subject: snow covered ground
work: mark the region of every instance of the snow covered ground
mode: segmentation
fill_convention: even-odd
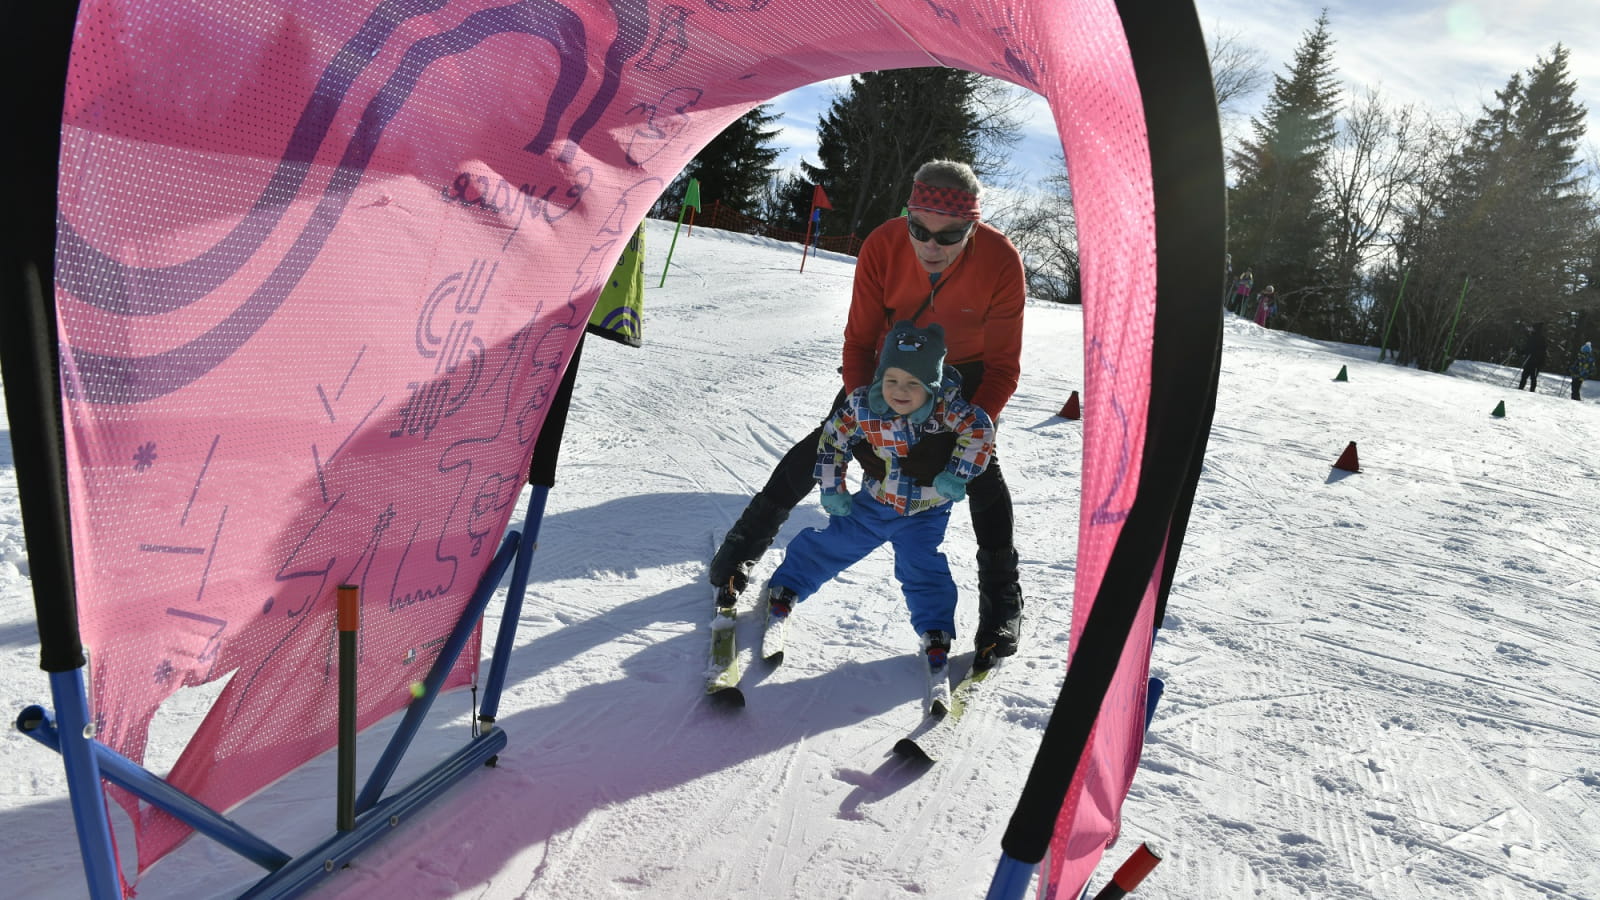
[[[1001,455],[1016,498],[1028,614],[1024,647],[964,726],[960,755],[928,769],[894,759],[889,747],[918,724],[921,679],[887,551],[879,551],[797,609],[788,660],[777,670],[749,661],[743,712],[716,710],[700,695],[711,606],[703,575],[713,530],[728,527],[778,457],[828,410],[849,292],[852,262],[822,254],[800,267],[795,247],[699,228],[679,238],[665,288],[656,289],[673,225],[649,223],[645,347],[589,339],[499,719],[511,742],[499,759],[332,878],[317,896],[348,898],[980,898],[1063,676],[1076,545],[1082,424],[1054,416],[1082,378],[1081,310],[1038,303],[1027,310],[1024,377],[1000,428]],[[1600,395],[1593,381],[1582,404],[1566,399],[1567,379],[1548,374],[1538,395],[1513,392],[1514,370],[1460,363],[1443,377],[1375,362],[1375,350],[1314,341],[1229,319],[1215,427],[1154,670],[1168,685],[1124,812],[1125,828],[1093,885],[1143,839],[1168,854],[1138,898],[1600,898]],[[84,892],[59,758],[11,729],[0,742],[0,882],[9,896],[76,898]],[[39,660],[9,440],[0,446],[0,691],[6,709],[50,700]],[[334,828],[331,753],[245,803],[233,815],[291,853],[315,845]],[[235,894],[263,873],[199,838],[150,870],[138,887],[141,900]],[[444,697],[395,785],[466,738],[470,694]],[[962,592],[958,670],[968,666],[975,611],[974,545],[964,511],[956,512],[947,546]],[[170,765],[214,685],[175,696],[154,727],[150,767]],[[826,518],[810,501],[797,508],[778,543]],[[1349,476],[1330,467],[1349,441],[1357,441],[1362,471]],[[374,760],[392,721],[363,734],[362,766]],[[747,648],[758,638],[755,615],[739,626]]]

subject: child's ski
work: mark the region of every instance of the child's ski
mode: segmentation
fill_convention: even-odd
[[[996,669],[992,667],[980,670],[975,668],[969,671],[951,692],[948,711],[941,717],[933,718],[931,726],[919,735],[902,738],[894,746],[894,751],[897,755],[930,763],[936,762],[953,749],[957,725],[981,694],[981,689],[992,677]]]
[[[790,615],[775,619],[768,610],[762,644],[762,656],[765,661],[775,666],[782,663],[784,656]]]
[[[950,710],[952,703],[952,693],[949,680],[949,666],[945,665],[937,668],[927,667],[928,683],[926,695],[925,710],[927,715],[937,718],[945,716]]]

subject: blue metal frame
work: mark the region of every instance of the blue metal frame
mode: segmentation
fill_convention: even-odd
[[[61,754],[66,770],[69,793],[91,900],[121,900],[122,894],[102,778],[173,815],[203,834],[271,872],[240,895],[243,899],[296,897],[321,881],[475,769],[493,759],[509,743],[505,732],[492,726],[406,787],[384,798],[383,793],[508,568],[516,562],[484,692],[499,702],[548,489],[536,485],[522,532],[509,530],[426,677],[422,695],[410,704],[357,801],[355,828],[336,833],[298,858],[289,855],[93,738],[82,669],[50,674],[56,718],[37,704],[25,708],[14,723],[19,731]],[[484,721],[493,722],[493,708],[486,700]]]
[[[50,675],[51,694],[58,710],[62,729],[57,748],[63,758],[71,805],[90,895],[97,900],[121,898],[121,892],[101,771],[94,748],[100,745],[94,738],[84,682],[81,668]]]
[[[268,870],[276,869],[290,861],[292,857],[115,751],[96,741],[88,741],[89,749],[99,768],[99,777],[131,792],[141,799],[170,813],[196,830]],[[43,745],[60,752],[62,736],[47,710],[39,706],[30,706],[17,718],[17,728]]]
[[[1020,900],[1024,895],[1039,865],[1026,863],[1015,859],[1007,854],[1002,853],[985,900]]]
[[[520,533],[511,530],[507,535],[473,597],[447,639],[424,682],[423,692],[408,705],[403,718],[357,799],[355,809],[358,816],[376,806],[394,772],[432,705],[448,675],[481,617],[489,599],[513,559],[520,544]]]
[[[545,510],[549,488],[535,483],[532,488],[519,550],[514,567],[480,706],[479,721],[487,723],[495,722],[502,689],[513,646],[513,638],[520,619],[526,584],[533,555],[537,549],[539,532]]]

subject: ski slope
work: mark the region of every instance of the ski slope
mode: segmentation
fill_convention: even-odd
[[[673,223],[648,223],[644,348],[588,339],[498,720],[511,742],[498,761],[374,847],[315,895],[332,898],[981,898],[1064,673],[1078,518],[1081,423],[1054,416],[1072,390],[1082,390],[1082,319],[1078,307],[1028,306],[1022,384],[1000,423],[999,452],[1014,494],[1027,610],[1024,645],[961,725],[958,755],[929,768],[894,758],[891,745],[917,727],[923,681],[887,549],[878,551],[796,609],[786,661],[774,670],[752,656],[760,626],[748,603],[740,627],[748,707],[730,714],[701,696],[712,604],[703,573],[713,531],[727,528],[782,454],[826,413],[833,394],[853,263],[824,253],[801,263],[795,246],[700,228],[680,234],[664,287],[657,289]],[[1443,377],[1374,362],[1375,350],[1303,339],[1229,318],[1215,426],[1153,671],[1167,683],[1114,846],[1093,887],[1143,839],[1167,853],[1137,898],[1600,898],[1600,411],[1600,382],[1575,404],[1562,377],[1546,375],[1539,395],[1513,393],[1514,370],[1463,362]],[[60,759],[12,730],[0,742],[0,880],[10,895],[69,899],[83,894]],[[9,441],[0,443],[0,696],[11,711],[50,699],[38,652]],[[243,804],[233,816],[291,853],[314,846],[334,828],[332,753]],[[263,873],[195,838],[138,883],[140,900],[236,894]],[[443,697],[395,785],[467,738],[472,696]],[[155,723],[149,767],[164,772],[220,685],[177,694]],[[970,524],[958,509],[946,545],[962,593],[956,671],[970,664],[976,588]],[[777,542],[826,519],[809,500],[796,509]],[[375,760],[393,720],[362,735],[360,771]],[[1360,474],[1330,469],[1349,441],[1358,442]]]

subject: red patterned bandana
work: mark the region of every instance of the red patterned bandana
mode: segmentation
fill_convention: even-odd
[[[975,195],[959,189],[930,186],[920,181],[914,181],[908,208],[975,221],[980,218],[979,198]]]

